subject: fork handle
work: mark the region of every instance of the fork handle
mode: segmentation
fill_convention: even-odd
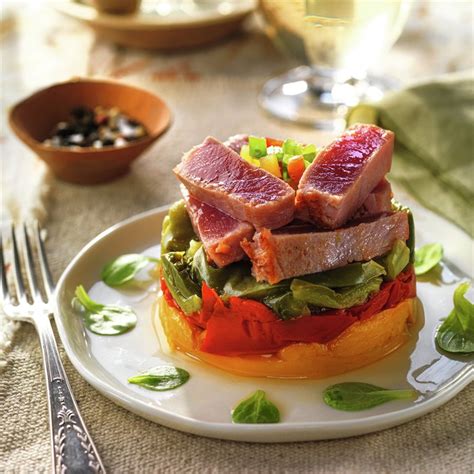
[[[53,472],[57,474],[70,473],[106,473],[101,460],[83,421],[62,364],[49,317],[42,315],[33,319],[41,344],[46,379],[51,437]]]

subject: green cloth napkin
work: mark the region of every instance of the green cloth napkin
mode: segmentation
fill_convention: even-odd
[[[462,77],[453,75],[444,77],[436,81],[422,84],[389,94],[376,104],[362,104],[352,109],[348,116],[348,124],[358,123],[375,123],[396,133],[396,141],[392,169],[390,177],[401,184],[418,200],[426,207],[440,214],[457,224],[474,238],[474,81],[472,75]]]

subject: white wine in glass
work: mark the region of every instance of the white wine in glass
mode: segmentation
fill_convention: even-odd
[[[267,82],[260,95],[260,103],[265,109],[279,118],[327,129],[341,128],[344,123],[343,118],[349,106],[355,105],[362,100],[378,100],[385,90],[391,88],[391,80],[369,76],[366,71],[390,48],[400,35],[407,18],[411,0],[260,0],[260,6],[266,21],[266,30],[270,37],[290,55],[309,65],[299,67]]]

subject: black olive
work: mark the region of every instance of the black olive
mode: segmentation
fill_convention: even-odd
[[[54,129],[50,137],[42,142],[48,146],[66,146],[74,148],[83,147],[89,147],[100,148],[104,146],[123,146],[128,142],[135,140],[147,135],[145,127],[138,121],[130,118],[121,112],[117,107],[105,108],[101,106],[96,106],[93,110],[87,107],[79,106],[70,111],[70,120],[59,122]]]
[[[74,129],[71,125],[66,122],[59,122],[56,127],[53,133],[55,135],[62,137],[66,137],[74,133]]]
[[[71,112],[71,116],[74,120],[78,122],[85,123],[92,122],[94,118],[94,112],[90,109],[86,107],[75,107]]]
[[[104,138],[106,139],[102,139],[102,145],[105,146],[109,146],[114,145],[115,141],[114,139],[110,138]]]

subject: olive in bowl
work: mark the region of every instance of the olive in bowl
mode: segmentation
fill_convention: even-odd
[[[16,135],[42,159],[46,162],[56,176],[65,181],[81,184],[95,184],[111,180],[125,174],[129,169],[131,163],[165,132],[170,123],[170,111],[162,99],[148,91],[115,81],[87,79],[76,79],[48,87],[37,92],[15,105],[10,111],[9,122]],[[131,129],[144,130],[139,132],[140,136],[129,139],[124,138],[125,133],[113,134],[107,139],[105,132],[101,138],[97,125],[94,121],[101,111],[106,114],[111,111],[121,120],[126,122],[123,132],[132,133]],[[84,141],[84,135],[94,139],[94,133],[98,133],[100,138],[90,141]],[[80,122],[82,126],[81,133],[73,133]],[[94,120],[89,120],[92,114]]]

